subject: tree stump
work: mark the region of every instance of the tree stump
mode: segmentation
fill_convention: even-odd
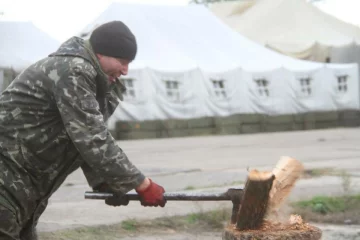
[[[262,226],[258,229],[254,230],[246,230],[240,231],[235,228],[233,224],[226,227],[223,233],[222,239],[225,240],[321,240],[322,233],[320,229],[316,227],[312,226],[308,224],[288,224],[272,223],[265,221]]]
[[[264,217],[267,211],[267,207],[269,199],[269,193],[272,187],[273,182],[275,177],[271,172],[260,172],[256,170],[252,170],[249,174],[245,185],[244,192],[240,207],[238,214],[236,226],[238,230],[255,229],[259,228],[263,222]]]

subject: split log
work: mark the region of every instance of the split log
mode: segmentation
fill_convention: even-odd
[[[272,188],[269,194],[268,215],[276,215],[278,211],[285,201],[294,187],[296,182],[301,176],[303,174],[304,168],[303,164],[297,160],[291,157],[283,156],[272,171],[275,177]]]
[[[272,172],[260,172],[256,170],[253,170],[249,172],[247,180],[245,185],[244,192],[237,218],[236,228],[239,230],[256,229],[262,225],[267,209],[269,197],[269,193],[272,187],[273,182],[275,177]]]

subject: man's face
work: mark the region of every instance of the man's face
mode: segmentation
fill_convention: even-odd
[[[116,78],[118,78],[123,75],[127,75],[128,71],[128,67],[130,62],[129,60],[117,58],[106,56],[99,54],[97,54],[99,61],[103,71],[108,75],[109,79],[111,82],[115,82]]]

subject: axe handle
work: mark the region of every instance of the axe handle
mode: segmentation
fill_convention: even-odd
[[[166,200],[173,201],[227,201],[232,200],[228,194],[227,192],[221,193],[183,193],[179,192],[177,193],[173,192],[175,193],[164,193],[164,197]],[[88,191],[86,192],[85,193],[85,199],[97,199],[104,200],[108,198],[112,197],[115,195],[112,193],[96,192],[92,192]],[[125,195],[130,199],[128,200],[140,200],[139,195],[135,193],[129,193]]]

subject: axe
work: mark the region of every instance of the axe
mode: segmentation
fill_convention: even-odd
[[[243,194],[243,189],[231,188],[226,191],[218,193],[194,193],[178,192],[174,192],[164,193],[164,198],[168,201],[231,201],[233,205],[232,208],[231,223],[236,223],[237,213],[238,213]],[[114,193],[94,192],[87,191],[85,194],[85,199],[93,199],[104,200],[113,197]],[[129,200],[135,200],[139,201],[141,199],[137,193],[128,193],[126,195]]]

